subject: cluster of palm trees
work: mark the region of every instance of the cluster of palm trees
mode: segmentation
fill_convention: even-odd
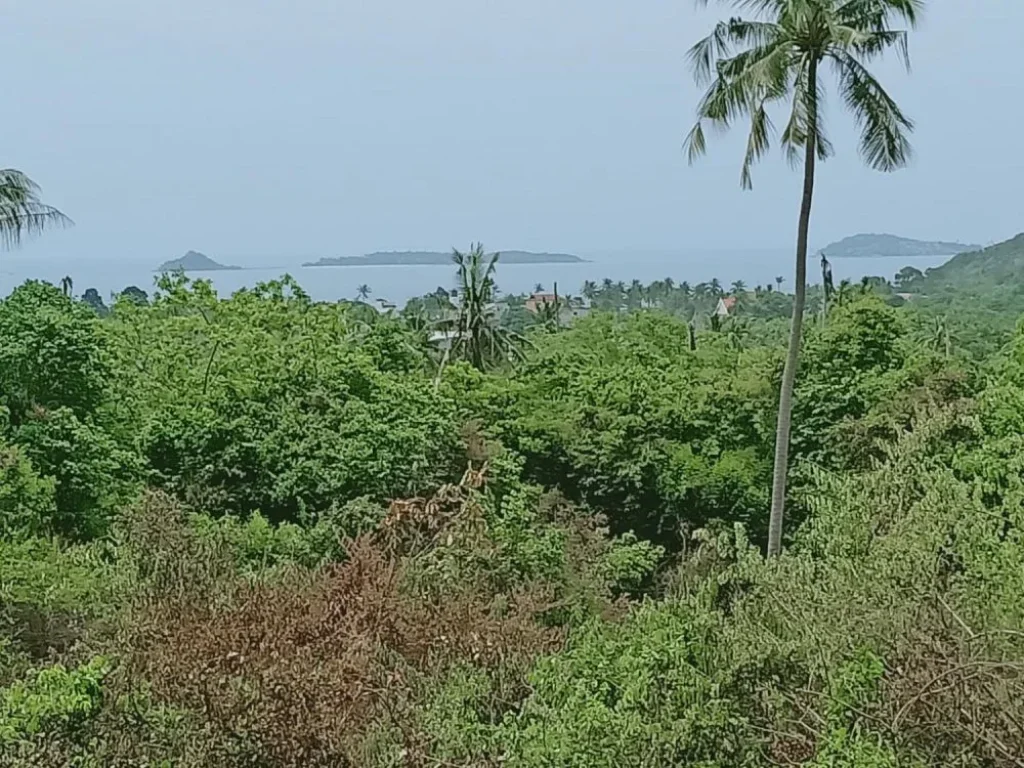
[[[727,291],[717,278],[692,285],[686,281],[677,283],[671,278],[656,280],[647,285],[635,279],[628,285],[621,281],[616,282],[607,277],[600,283],[590,280],[585,281],[580,293],[595,305],[606,308],[669,307],[691,301],[697,303],[707,300],[715,301],[726,296],[742,297],[750,293],[757,297],[780,290],[784,279],[778,276],[775,280],[775,289],[771,283],[764,286],[758,285],[751,292],[743,280],[734,281]]]

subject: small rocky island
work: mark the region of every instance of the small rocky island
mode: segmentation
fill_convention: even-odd
[[[302,266],[371,266],[394,265],[451,265],[452,256],[450,252],[407,251],[409,252],[377,252],[355,257],[330,257],[322,258],[315,262],[307,262]],[[507,264],[581,263],[586,260],[574,255],[561,253],[538,253],[522,251],[500,251],[500,263]]]
[[[960,253],[979,250],[980,246],[954,242],[934,241],[923,241],[886,234],[857,234],[831,244],[822,249],[828,257],[843,258],[952,256]]]
[[[184,256],[164,262],[155,271],[159,272],[190,271],[205,271],[238,270],[242,267],[224,265],[220,264],[202,253],[194,251],[188,251]]]

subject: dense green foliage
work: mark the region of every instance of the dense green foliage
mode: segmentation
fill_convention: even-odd
[[[826,312],[814,291],[795,404],[787,552],[773,563],[763,561],[776,405],[791,297],[776,288],[586,285],[592,311],[575,316],[511,299],[501,311],[492,306],[495,272],[466,260],[466,299],[438,291],[384,314],[361,302],[314,303],[288,278],[220,298],[207,282],[167,277],[151,295],[125,290],[104,317],[49,284],[26,282],[0,304],[0,765],[20,766],[692,766],[1014,766],[1024,748],[1021,678],[1024,629],[1024,328],[987,356],[921,333],[936,316],[927,299],[900,300],[885,280],[838,286]],[[445,354],[430,334],[453,326],[472,333],[524,335],[516,356],[455,344]],[[961,318],[981,337],[1009,322],[975,306]],[[736,297],[728,317],[713,314],[719,298]],[[952,267],[914,279],[933,287]],[[941,289],[957,301],[956,280]]]
[[[1009,342],[1018,318],[1024,311],[1024,288],[1019,277],[1024,266],[1024,233],[1008,240],[978,251],[959,254],[941,266],[927,271],[907,286],[923,320],[922,334],[926,336],[943,336],[953,348],[961,350],[979,359],[983,359],[997,353]]]

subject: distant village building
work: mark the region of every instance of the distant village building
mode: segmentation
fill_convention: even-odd
[[[737,300],[735,296],[728,296],[726,297],[721,297],[718,302],[714,314],[719,317],[722,318],[731,316],[733,310],[734,310]]]
[[[556,303],[558,298],[556,294],[552,293],[533,293],[525,300],[525,308],[532,313],[538,312],[541,306],[545,304],[552,305]]]
[[[591,306],[589,300],[583,298],[577,299],[573,298],[567,306],[563,307],[559,314],[559,321],[567,324],[572,321],[586,316],[591,312]]]
[[[557,305],[558,309],[557,317],[560,324],[567,325],[573,321],[589,314],[591,307],[589,300],[583,298],[571,297],[544,292],[538,292],[530,295],[524,302],[524,307],[527,311],[536,314],[545,306],[553,307]]]
[[[450,330],[452,331],[435,331],[430,334],[429,338],[429,342],[438,348],[443,350],[451,348],[455,340],[459,339],[462,334],[458,331]]]

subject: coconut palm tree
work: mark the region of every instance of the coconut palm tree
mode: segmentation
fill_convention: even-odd
[[[644,284],[638,279],[633,279],[626,293],[629,305],[632,307],[643,306],[646,295],[646,290]]]
[[[746,293],[747,289],[745,282],[742,280],[737,280],[732,283],[730,292],[734,296],[738,296]]]
[[[452,355],[463,358],[480,371],[499,362],[522,358],[525,340],[521,335],[501,326],[494,300],[497,289],[494,276],[499,258],[498,254],[486,255],[482,245],[477,243],[465,254],[453,248],[452,260],[457,269],[457,284],[461,301],[454,321],[441,321],[448,329],[454,332],[451,348]]]
[[[697,81],[709,87],[698,107],[698,121],[686,139],[691,162],[706,151],[705,127],[728,127],[740,118],[748,118],[750,128],[740,176],[742,188],[751,188],[751,167],[769,148],[774,132],[768,109],[783,102],[789,114],[779,141],[793,165],[802,161],[804,179],[796,250],[795,295],[789,344],[780,392],[768,548],[768,556],[779,555],[784,510],[792,399],[799,354],[806,290],[806,256],[817,161],[830,157],[833,148],[825,135],[821,105],[824,94],[823,66],[829,64],[836,77],[839,94],[860,127],[860,152],[870,166],[886,172],[904,166],[911,152],[907,136],[913,124],[867,68],[867,64],[893,49],[909,67],[907,32],[892,27],[899,22],[914,27],[924,0],[721,0],[753,17],[749,19],[734,17],[719,23],[711,34],[691,48],[690,59]]]
[[[366,284],[360,284],[357,289],[357,296],[358,300],[362,301],[366,301],[369,297],[371,293],[370,287]]]
[[[19,245],[23,237],[40,233],[49,227],[70,225],[72,221],[57,209],[39,202],[39,188],[33,181],[20,171],[12,169],[0,170],[0,244],[5,249],[11,249]]]
[[[822,277],[822,283],[826,307],[828,302],[831,298],[835,291],[833,280],[832,268],[831,264],[828,260],[826,255],[823,251],[820,255],[820,265]]]
[[[586,280],[583,285],[581,291],[582,295],[588,300],[592,301],[596,295],[598,290],[597,284],[594,281]]]
[[[647,298],[650,306],[662,299],[668,294],[664,280],[654,280],[642,290]]]
[[[951,331],[946,317],[935,317],[930,324],[918,334],[918,339],[924,347],[932,351],[943,354],[947,359],[951,357],[955,346],[958,340],[955,334]]]

